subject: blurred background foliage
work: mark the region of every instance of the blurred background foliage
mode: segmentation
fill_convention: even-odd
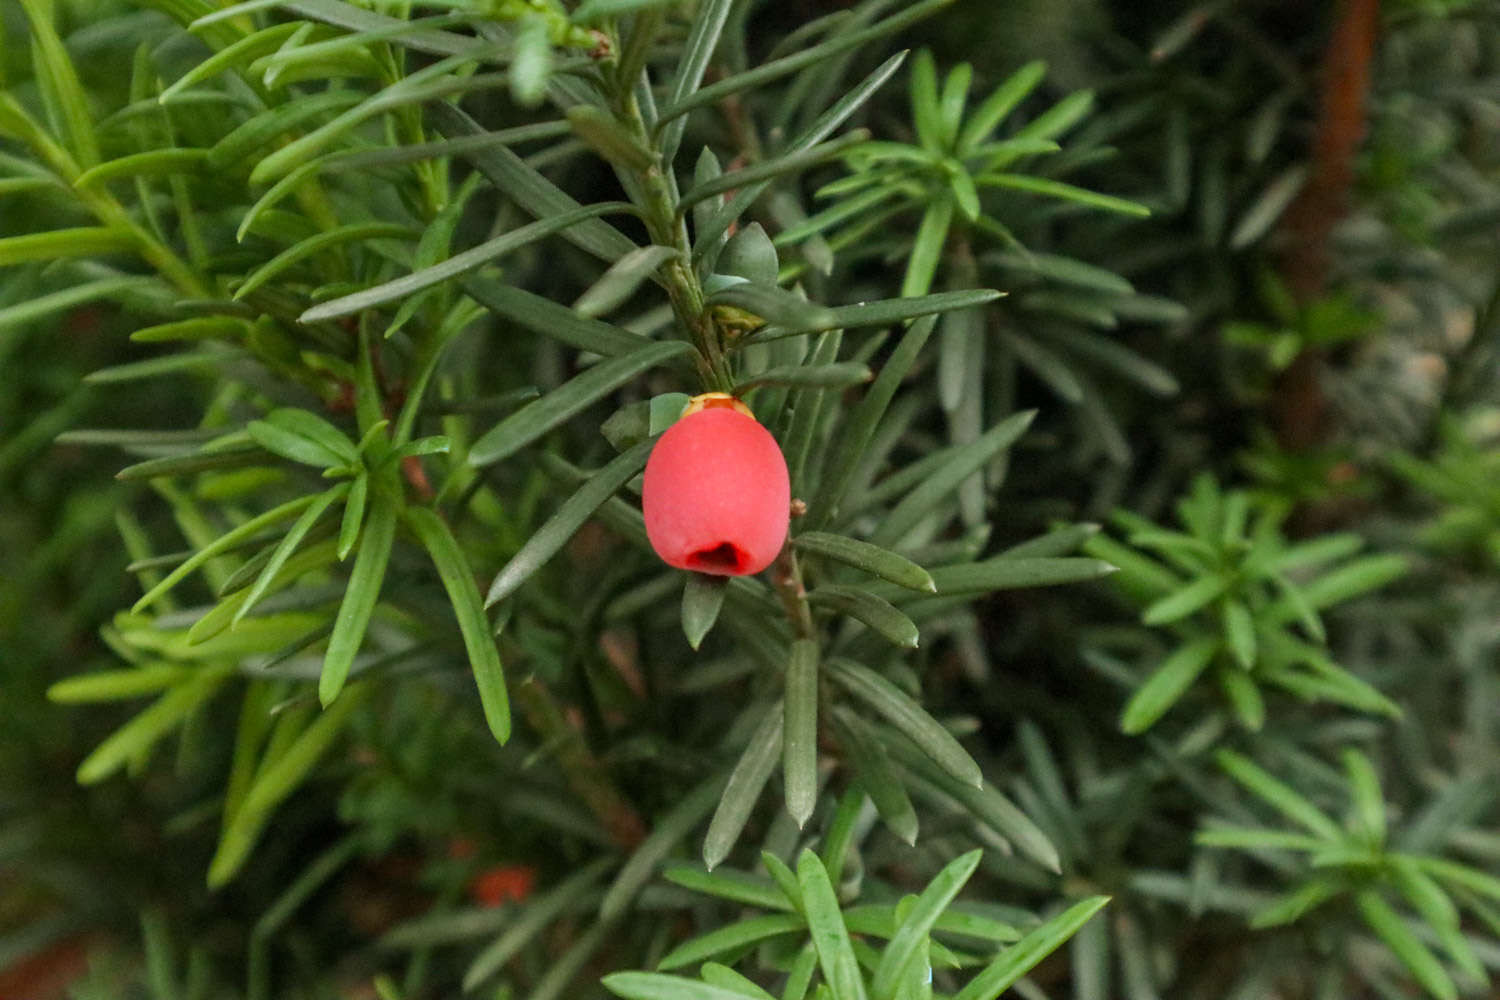
[[[113,762],[129,773],[78,784],[79,766],[141,709],[55,684],[142,657],[133,635],[191,625],[253,552],[206,561],[207,588],[134,617],[122,612],[190,550],[324,479],[275,460],[186,478],[115,478],[122,465],[185,455],[216,435],[300,406],[356,431],[358,364],[336,312],[289,345],[297,315],[515,229],[539,214],[478,159],[373,164],[327,174],[329,200],[288,196],[240,241],[235,229],[295,160],[267,155],[435,59],[384,41],[305,59],[295,50],[347,34],[305,9],[246,9],[235,27],[290,25],[240,82],[196,81],[167,130],[144,107],[209,53],[182,30],[194,4],[0,0],[0,87],[79,144],[30,26],[43,15],[65,41],[104,160],[167,144],[211,149],[255,108],[303,107],[209,172],[105,183],[217,287],[137,285],[141,262],[29,253],[8,239],[94,224],[0,122],[0,996],[193,997],[698,996],[682,981],[618,978],[619,970],[688,969],[731,995],[788,994],[815,961],[835,1000],[858,996],[825,960],[808,888],[830,884],[875,992],[898,987],[874,950],[916,907],[901,894],[967,890],[921,953],[979,969],[1056,930],[1016,991],[1029,997],[1485,997],[1500,963],[1500,585],[1500,399],[1495,394],[1500,318],[1500,6],[1484,0],[1313,3],[960,0],[808,75],[735,93],[684,119],[676,172],[683,191],[768,159],[865,79],[883,83],[849,121],[870,130],[781,174],[698,278],[718,323],[819,330],[810,305],[998,288],[1006,298],[918,325],[910,374],[848,471],[846,509],[813,508],[814,525],[892,547],[940,580],[936,599],[822,564],[823,701],[820,762],[805,831],[762,788],[781,760],[778,682],[792,636],[767,586],[699,593],[639,550],[627,488],[498,609],[516,734],[500,747],[475,695],[435,547],[396,546],[370,642],[391,655],[341,694],[340,739],[236,848],[226,828],[247,730],[282,749],[318,724],[310,689],[343,580],[318,568],[225,669],[286,661],[291,679],[247,683],[244,701],[209,693],[170,738]],[[559,342],[529,333],[559,317],[482,291],[497,280],[567,307],[600,278],[599,261],[555,239],[521,247],[493,270],[392,303],[366,337],[403,324],[377,377],[398,403],[421,367],[421,336],[454,335],[429,394],[422,433],[451,439],[408,491],[449,511],[472,571],[485,581],[510,563],[581,481],[655,430],[648,400],[695,387],[659,363],[599,395],[519,462],[472,462],[497,423],[572,376],[585,330]],[[489,131],[540,125],[516,139],[527,164],[582,200],[642,202],[626,139],[537,101],[588,56],[589,4],[370,5],[457,32],[486,20],[534,40],[497,87],[464,94],[463,109]],[[899,326],[887,340],[764,336],[733,374],[820,365],[820,374],[752,390],[756,410],[821,486],[862,394],[834,362],[883,370],[907,345]],[[894,13],[890,4],[734,3],[705,84]],[[266,269],[239,356],[205,360],[194,343],[133,344],[173,299],[226,299],[291,245],[352,225],[330,254]],[[999,559],[1095,557],[1119,568],[1111,578],[1037,590],[958,582]],[[879,709],[919,701],[985,776],[988,797],[970,792]],[[652,74],[670,80],[707,2],[617,7],[660,22]],[[612,304],[614,328],[650,335],[675,320],[642,273]],[[462,134],[402,111],[357,137],[365,153]],[[1010,84],[1015,105],[978,138],[1052,143],[966,158],[962,125]],[[935,515],[894,513],[961,453],[967,463]],[[890,191],[884,209],[819,218],[863,190]],[[631,240],[655,239],[650,218],[610,217]],[[126,366],[187,358],[161,379]],[[213,658],[180,646],[182,676]],[[704,246],[712,211],[688,210]]]

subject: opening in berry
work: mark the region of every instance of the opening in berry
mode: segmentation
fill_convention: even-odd
[[[726,541],[714,546],[702,549],[689,555],[687,559],[690,568],[708,573],[735,574],[741,573],[748,560],[746,553],[732,543]]]

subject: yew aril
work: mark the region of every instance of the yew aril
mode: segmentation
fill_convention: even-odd
[[[671,566],[707,574],[731,576],[759,573],[775,560],[787,537],[790,512],[790,489],[786,462],[775,439],[738,401],[719,393],[696,398],[684,415],[659,438],[645,468],[642,499],[647,534],[656,553]]]

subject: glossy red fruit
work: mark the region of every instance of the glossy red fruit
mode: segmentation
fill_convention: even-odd
[[[642,499],[647,534],[656,553],[671,566],[708,574],[732,576],[759,573],[773,562],[785,542],[789,525],[790,494],[787,464],[774,438],[739,402],[719,393],[697,398],[683,417],[665,432],[655,445],[645,469]]]

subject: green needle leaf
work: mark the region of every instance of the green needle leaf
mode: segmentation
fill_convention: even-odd
[[[551,518],[536,531],[495,577],[485,598],[485,607],[492,606],[513,593],[559,551],[593,513],[644,467],[655,439],[651,439],[639,443],[613,460],[594,474],[558,508]]]
[[[357,447],[345,434],[332,424],[307,410],[286,408],[272,411],[264,419],[250,422],[247,427],[250,437],[268,451],[292,461],[319,467],[354,464],[358,459]]]
[[[138,480],[183,475],[212,470],[240,468],[267,465],[265,452],[258,447],[229,449],[152,459],[129,466],[116,473],[116,478],[123,481]]]
[[[318,693],[320,702],[326,707],[336,699],[344,685],[363,640],[381,590],[394,541],[399,511],[397,498],[382,489],[375,489],[370,499],[370,511],[342,603],[337,614],[319,678]]]
[[[763,878],[728,869],[709,872],[693,867],[680,866],[666,870],[663,875],[668,881],[694,891],[767,910],[791,910],[791,905],[772,883]]]
[[[832,465],[821,479],[808,513],[809,525],[814,528],[824,528],[835,516],[857,468],[894,396],[935,327],[936,319],[930,316],[913,323],[903,336],[864,397],[850,414],[829,453],[832,457]]]
[[[676,248],[654,245],[641,247],[626,254],[617,261],[574,302],[573,309],[578,315],[588,319],[607,314],[626,302],[645,281],[649,280],[662,265],[680,255]]]
[[[976,185],[970,174],[957,164],[948,179],[949,186],[953,202],[967,222],[974,223],[980,218],[982,209]]]
[[[1224,602],[1222,613],[1222,622],[1229,648],[1239,666],[1246,670],[1252,669],[1256,660],[1257,645],[1254,622],[1250,612],[1243,602],[1233,599]]]
[[[704,840],[703,855],[705,866],[711,871],[726,858],[738,839],[752,810],[782,753],[783,715],[782,705],[778,703],[768,711],[751,738],[724,787]]]
[[[781,385],[805,388],[841,389],[869,382],[873,375],[867,365],[859,362],[837,362],[833,364],[784,366],[767,369],[736,385],[734,394],[742,395],[752,388],[764,385]]]
[[[627,355],[602,362],[512,414],[478,439],[469,452],[468,461],[471,466],[479,467],[503,460],[531,443],[638,375],[672,360],[693,354],[692,346],[682,341],[652,342]]]
[[[985,305],[1002,297],[1004,293],[987,288],[939,293],[911,298],[890,299],[831,308],[827,319],[813,327],[788,327],[777,324],[769,324],[749,334],[746,339],[761,342],[811,332],[820,332],[831,329],[850,329],[874,326],[885,326],[946,311]]]
[[[155,279],[142,276],[108,277],[80,283],[58,291],[28,298],[22,301],[0,308],[0,332],[66,311],[76,306],[96,301],[127,297],[133,292],[146,296],[157,297],[166,291]]]
[[[486,617],[483,602],[466,559],[446,523],[434,512],[426,508],[408,507],[404,512],[406,523],[428,551],[441,578],[456,615],[479,693],[486,720],[492,734],[502,744],[508,740],[511,727],[509,701],[500,657]]]
[[[978,820],[1014,846],[1018,852],[1050,871],[1061,875],[1060,855],[1046,834],[1013,803],[990,785],[979,786],[960,780],[934,762],[917,744],[909,732],[881,729],[880,733],[883,746],[903,768],[924,778],[960,804]]]
[[[677,0],[586,0],[572,15],[573,23],[584,24],[595,23],[609,17],[617,17],[650,8],[667,6]]]
[[[136,362],[129,362],[96,370],[83,377],[84,383],[92,385],[111,384],[155,378],[182,373],[215,374],[224,363],[246,357],[244,352],[236,350],[215,350],[171,353]],[[231,449],[225,448],[213,453],[199,453],[193,456],[174,456],[153,461],[163,465],[183,459],[226,456]],[[134,475],[138,478],[170,473],[142,472]],[[119,478],[131,478],[122,471]],[[147,467],[147,463],[141,463],[142,468]]]
[[[0,238],[0,268],[35,260],[98,256],[132,250],[137,246],[135,238],[126,231],[109,227],[77,227]]]
[[[1408,561],[1400,555],[1382,554],[1358,559],[1300,586],[1301,596],[1314,609],[1323,609],[1384,586],[1405,574],[1409,569]]]
[[[717,620],[728,586],[728,578],[689,571],[684,589],[681,612],[683,630],[691,649],[698,650],[702,642]]]
[[[728,306],[753,314],[778,327],[813,330],[837,329],[836,310],[810,302],[793,293],[776,287],[743,282],[730,285],[708,296],[706,303],[711,306]]]
[[[113,669],[77,675],[55,682],[47,690],[47,699],[58,704],[81,704],[132,699],[156,693],[166,688],[173,688],[188,677],[191,668],[169,663],[158,663],[119,669]]]
[[[1342,752],[1341,757],[1349,783],[1354,818],[1359,828],[1372,843],[1378,845],[1384,843],[1386,832],[1385,805],[1377,775],[1369,759],[1354,748],[1347,748]]]
[[[1254,914],[1250,926],[1256,930],[1292,924],[1313,909],[1347,891],[1336,879],[1314,879],[1277,898]]]
[[[811,639],[799,639],[793,642],[787,664],[784,699],[783,753],[785,794],[787,810],[800,828],[804,827],[815,809],[817,797],[817,744],[819,696],[818,674],[819,650],[817,642]]]
[[[872,543],[888,547],[900,541],[944,497],[958,489],[961,483],[983,467],[1000,452],[1008,448],[1024,434],[1037,414],[1034,409],[1011,415],[982,435],[975,441],[956,450],[950,459],[928,477],[888,513],[871,537]]]
[[[137,343],[157,343],[179,341],[198,341],[211,339],[232,340],[243,340],[252,332],[251,324],[241,318],[222,316],[212,316],[164,323],[138,329],[130,335],[130,341]]]
[[[340,484],[319,495],[303,512],[274,550],[231,620],[231,626],[238,624],[267,592],[284,566],[313,527],[332,504],[345,497],[349,491],[348,484]]]
[[[922,49],[913,57],[909,87],[911,102],[912,120],[920,143],[925,149],[935,153],[944,152],[945,145],[939,108],[936,67],[930,50]]]
[[[854,713],[836,705],[833,710],[833,721],[839,743],[858,775],[860,786],[868,793],[882,819],[893,832],[908,844],[915,844],[919,830],[919,818],[903,783],[883,745],[867,724]]]
[[[626,1000],[746,1000],[744,993],[726,989],[703,982],[663,973],[637,972],[617,972],[604,976],[599,982],[612,992]]]
[[[1059,947],[1110,901],[1108,896],[1096,896],[1075,904],[1061,914],[1048,921],[1002,952],[1000,956],[955,995],[954,1000],[993,1000]]]
[[[1150,216],[1150,209],[1138,203],[1121,198],[1103,194],[1052,179],[1020,174],[1002,173],[989,173],[976,178],[978,185],[1012,189],[1072,202],[1091,208],[1142,218]]]
[[[838,1000],[867,1000],[864,982],[829,875],[818,856],[809,849],[804,849],[799,856],[797,867],[798,884],[802,894],[809,935],[817,952],[824,979]]]
[[[954,0],[923,0],[905,8],[900,13],[861,30],[839,34],[831,39],[792,55],[772,61],[698,89],[675,92],[667,105],[660,111],[659,122],[667,123],[696,108],[715,104],[729,95],[750,89],[813,65],[823,62],[838,54],[860,46],[866,42],[896,32],[950,5]]]
[[[700,89],[701,82],[716,49],[733,5],[732,0],[705,0],[696,12],[691,29],[677,61],[677,70],[673,77],[668,102],[674,105],[691,99]],[[668,123],[656,144],[661,153],[663,162],[671,164],[675,159],[686,124],[684,120]],[[669,118],[658,115],[658,123],[667,123]]]
[[[824,532],[810,531],[796,536],[792,542],[799,550],[823,556],[856,568],[913,591],[928,593],[936,593],[936,587],[930,574],[920,566],[901,555],[864,541]]]
[[[158,98],[160,103],[167,104],[183,91],[232,67],[246,65],[263,55],[276,51],[287,39],[298,31],[301,26],[297,21],[270,26],[246,36],[221,49],[199,63],[165,89]]]
[[[711,985],[737,992],[749,1000],[777,1000],[774,996],[743,975],[724,965],[714,962],[707,962],[700,969],[700,974],[704,981]]]
[[[1344,835],[1336,823],[1307,799],[1287,785],[1274,777],[1247,758],[1233,751],[1225,749],[1216,754],[1216,761],[1229,775],[1254,794],[1312,833],[1328,842],[1340,842]]]
[[[781,1000],[805,1000],[813,976],[817,968],[817,954],[810,941],[797,956],[787,977]]]
[[[1447,927],[1458,928],[1461,918],[1457,907],[1437,883],[1427,875],[1409,858],[1398,855],[1386,855],[1399,890],[1428,923],[1435,928]]]
[[[1130,699],[1122,712],[1120,723],[1121,731],[1131,735],[1138,735],[1151,727],[1180,699],[1211,661],[1220,648],[1220,640],[1216,637],[1203,637],[1184,644],[1169,655]]]
[[[1265,704],[1259,686],[1249,673],[1242,668],[1221,665],[1217,672],[1217,677],[1224,692],[1241,725],[1251,732],[1259,731],[1264,724],[1265,714]]]
[[[251,117],[218,140],[207,152],[207,166],[216,171],[242,170],[244,164],[253,163],[265,148],[273,146],[280,137],[301,130],[310,123],[326,120],[330,113],[341,112],[367,98],[367,92],[351,89],[333,89],[272,107]],[[287,50],[283,49],[268,58],[273,66],[287,66],[283,53],[305,54],[320,47],[315,44]]]
[[[1424,871],[1440,880],[1485,897],[1496,902],[1500,902],[1500,879],[1479,870],[1441,858],[1422,856],[1414,856],[1409,859]]]
[[[389,223],[366,223],[343,226],[317,234],[290,247],[250,273],[235,291],[233,298],[239,301],[298,263],[322,252],[349,243],[361,243],[376,239],[394,239],[415,240],[420,234],[409,226]]]
[[[549,218],[578,209],[580,204],[504,145],[486,145],[466,152],[463,156],[496,187],[517,205],[538,219]],[[617,229],[600,219],[583,220],[559,235],[587,252],[611,264],[637,246]],[[433,102],[424,106],[424,116],[430,116],[441,132],[452,137],[481,137],[487,135],[484,129],[452,104],[445,102]]]
[[[137,601],[132,609],[132,613],[139,613],[169,591],[188,575],[217,555],[231,549],[246,539],[251,538],[266,528],[297,515],[319,500],[319,495],[315,494],[289,501],[243,523],[198,550]]]
[[[217,691],[232,671],[234,664],[219,664],[202,670],[189,679],[173,687],[149,707],[138,714],[104,741],[81,762],[77,771],[77,779],[82,785],[94,784],[108,777],[131,760],[136,758],[195,711]]]
[[[218,847],[210,864],[207,879],[211,889],[226,885],[238,873],[275,809],[301,785],[318,761],[329,749],[369,690],[368,686],[360,685],[315,719],[272,761],[269,750],[260,772],[232,815],[227,816]]]
[[[1090,112],[1094,102],[1094,93],[1086,90],[1072,93],[1055,104],[1016,132],[1014,138],[1018,140],[1034,139],[1047,140],[1056,138],[1071,128]]]
[[[1020,68],[997,87],[972,113],[959,136],[957,144],[957,155],[966,156],[987,139],[1001,123],[1040,83],[1045,76],[1047,68],[1045,61],[1033,61]]]
[[[812,605],[831,607],[860,621],[893,644],[903,648],[917,648],[919,640],[919,633],[916,625],[903,613],[884,599],[866,590],[835,584],[822,584],[807,595]]]
[[[604,215],[635,212],[634,206],[623,202],[606,202],[583,207],[535,221],[452,256],[441,262],[379,285],[311,307],[299,317],[299,322],[308,324],[354,314],[407,296],[472,271],[512,251],[574,226],[580,222]]]
[[[201,149],[167,148],[120,157],[97,165],[79,175],[73,184],[80,189],[95,187],[107,181],[125,177],[158,176],[195,172],[201,169],[207,161],[208,151]]]
[[[756,221],[741,228],[725,241],[714,269],[720,275],[739,277],[757,285],[774,285],[778,283],[779,258],[775,247],[762,225]],[[695,208],[695,219],[699,211]]]
[[[1356,903],[1363,920],[1387,946],[1425,990],[1439,1000],[1457,1000],[1458,990],[1435,956],[1416,936],[1397,912],[1373,889],[1365,889],[1356,894]]]
[[[1227,575],[1214,574],[1196,579],[1184,587],[1148,606],[1142,614],[1142,622],[1147,625],[1159,626],[1182,620],[1206,605],[1227,590],[1233,579]]]
[[[1483,983],[1488,983],[1488,976],[1483,965],[1462,933],[1460,913],[1454,902],[1442,888],[1410,859],[1399,855],[1387,855],[1393,880],[1401,894],[1422,917],[1452,959],[1466,974]]]
[[[902,299],[914,299],[928,294],[942,259],[942,254],[951,226],[955,200],[945,192],[929,199],[913,240],[901,291]]]
[[[945,81],[939,102],[939,106],[944,148],[951,148],[956,141],[967,102],[973,74],[972,66],[967,63],[961,63],[950,71]]]
[[[975,871],[983,853],[975,850],[966,853],[945,866],[919,896],[885,948],[873,977],[873,1000],[896,1000],[900,975],[921,945],[925,943],[943,913]]]
[[[1242,827],[1213,825],[1195,835],[1194,842],[1203,846],[1221,848],[1236,848],[1250,850],[1292,850],[1314,852],[1328,847],[1327,842],[1311,835],[1285,831]]]
[[[658,964],[658,968],[665,970],[678,969],[730,951],[744,948],[775,937],[803,930],[805,925],[801,916],[794,914],[773,914],[734,922],[685,942],[672,950]]]
[[[69,150],[79,165],[86,168],[98,162],[100,156],[95,126],[89,111],[88,97],[70,57],[52,22],[53,6],[45,0],[21,0],[21,6],[29,23],[37,79],[57,106],[69,141]]]
[[[490,73],[456,75],[455,71],[473,63],[474,57],[466,54],[446,58],[423,68],[380,90],[363,102],[343,112],[321,126],[300,136],[261,159],[250,172],[250,181],[255,186],[272,183],[313,159],[331,145],[370,119],[403,108],[432,103],[442,103],[439,99],[483,88],[494,89],[507,83],[505,75]],[[498,46],[492,43],[481,43],[471,47],[476,51],[499,52]]]
[[[1287,169],[1270,182],[1244,213],[1232,233],[1229,242],[1231,249],[1239,250],[1249,246],[1268,233],[1302,188],[1308,174],[1306,166],[1298,165]]]
[[[577,349],[611,357],[627,354],[640,348],[649,342],[625,329],[583,316],[573,310],[526,290],[471,274],[463,283],[464,290],[482,306],[499,316],[532,331],[552,338]]]
[[[362,471],[353,480],[347,498],[339,533],[336,554],[340,562],[344,561],[353,550],[358,540],[361,527],[363,526],[369,491],[370,477],[369,473]]]
[[[983,782],[982,771],[951,733],[889,681],[869,668],[849,661],[835,659],[827,662],[826,671],[831,678],[852,695],[887,720],[910,739],[946,772],[959,781],[978,788]]]
[[[868,140],[870,136],[868,130],[856,129],[836,139],[766,160],[745,168],[724,173],[691,188],[679,198],[677,208],[679,215],[701,201],[751,185],[799,172],[836,158],[851,148]]]

